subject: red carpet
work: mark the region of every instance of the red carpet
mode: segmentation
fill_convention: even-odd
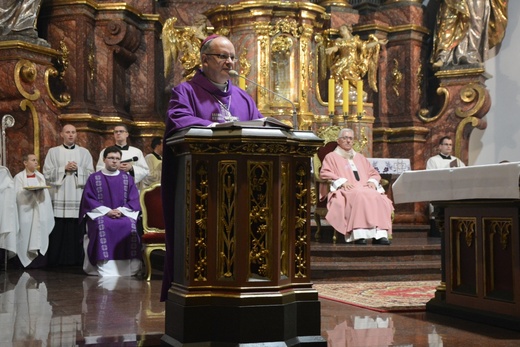
[[[440,281],[408,281],[404,282],[362,282],[340,283],[326,283],[314,284],[313,286],[318,292],[319,297],[375,311],[380,312],[424,311],[427,302],[434,296],[436,286],[440,284]]]

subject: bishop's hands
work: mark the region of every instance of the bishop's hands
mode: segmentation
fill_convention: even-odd
[[[341,185],[340,189],[350,190],[354,188],[355,186],[347,181]],[[368,182],[366,186],[369,188],[376,190],[377,190],[377,187],[375,183],[373,182]]]

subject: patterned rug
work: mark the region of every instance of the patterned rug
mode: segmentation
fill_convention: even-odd
[[[418,281],[396,282],[363,282],[341,283],[326,283],[314,284],[313,286],[318,292],[319,297],[363,308],[379,312],[399,312],[424,311],[427,302],[434,297],[435,289],[440,282],[436,280],[434,281]]]

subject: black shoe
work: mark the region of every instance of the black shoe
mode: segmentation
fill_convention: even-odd
[[[374,239],[372,240],[372,244],[377,245],[390,245],[391,243],[389,239],[385,237],[378,239]]]
[[[353,242],[355,244],[363,245],[367,245],[367,243],[366,239],[358,239]]]

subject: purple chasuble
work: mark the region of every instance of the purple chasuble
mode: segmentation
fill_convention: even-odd
[[[232,116],[236,117],[241,121],[251,120],[263,118],[254,101],[249,94],[240,88],[235,86],[228,80],[228,89],[226,92],[222,91],[206,78],[200,69],[190,81],[182,83],[172,89],[172,92],[168,107],[166,125],[167,133],[180,129],[193,126],[207,126],[213,123],[222,123],[226,121],[223,117],[227,110]]]
[[[213,114],[222,113],[222,106],[219,101],[229,108],[231,115],[243,121],[263,118],[251,96],[228,80],[228,89],[225,93],[219,89],[205,77],[203,73],[199,70],[192,80],[180,84],[173,89],[167,113],[165,139],[169,138],[175,131],[192,126],[207,126],[215,122],[226,122],[222,119],[214,120]],[[163,283],[161,295],[161,301],[165,301],[173,279],[173,261],[175,222],[172,217],[172,211],[177,208],[184,208],[184,206],[174,206],[175,189],[185,189],[185,187],[178,187],[172,177],[176,172],[173,152],[168,149],[163,152],[162,181],[162,197],[166,228],[166,254],[164,266]]]
[[[130,175],[122,172],[115,176],[108,176],[99,171],[90,175],[85,186],[80,207],[80,222],[86,218],[88,228],[87,232],[89,237],[88,256],[92,265],[96,265],[98,261],[132,259],[141,257],[141,244],[134,219],[124,216],[114,219],[105,215],[92,220],[86,214],[101,206],[105,206],[112,209],[120,207],[125,207],[133,211],[140,211],[139,194],[133,179]]]

